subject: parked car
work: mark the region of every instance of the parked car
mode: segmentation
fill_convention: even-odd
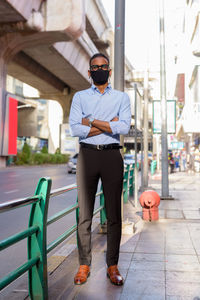
[[[124,154],[124,164],[127,165],[135,163],[135,155],[133,154]]]
[[[70,173],[76,173],[76,169],[77,163],[78,153],[77,153],[72,157],[70,158],[67,164],[67,172]]]

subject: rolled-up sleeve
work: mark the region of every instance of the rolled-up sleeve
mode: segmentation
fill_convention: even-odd
[[[71,107],[70,112],[69,118],[70,130],[71,135],[75,137],[86,138],[88,135],[90,131],[90,127],[88,126],[82,125],[82,114],[83,116],[81,104],[80,97],[79,93],[76,93],[73,98]]]
[[[121,134],[123,135],[128,133],[130,128],[131,122],[131,112],[130,99],[128,95],[129,94],[123,93],[123,97],[122,102],[120,107],[119,116],[119,121],[117,121],[109,122],[112,132],[114,135],[117,134]]]

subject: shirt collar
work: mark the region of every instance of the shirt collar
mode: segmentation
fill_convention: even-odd
[[[111,84],[109,83],[104,92],[104,93],[108,92],[109,93],[112,89]],[[95,91],[99,92],[98,88],[93,84],[92,83],[91,88],[94,93]]]

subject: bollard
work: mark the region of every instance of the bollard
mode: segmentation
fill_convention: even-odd
[[[157,192],[156,192],[152,190],[148,190],[144,192],[143,192],[140,197],[139,199],[140,203],[143,208],[143,219],[149,221],[155,221],[159,219],[158,207],[160,203],[160,197]]]

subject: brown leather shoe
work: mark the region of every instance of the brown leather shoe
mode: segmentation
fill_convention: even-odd
[[[74,278],[74,282],[76,285],[80,285],[85,283],[90,274],[90,267],[87,265],[80,265],[79,269],[77,273]]]
[[[109,278],[112,284],[120,286],[123,285],[124,281],[123,282],[123,277],[121,276],[117,267],[117,265],[112,265],[114,266],[110,266],[107,270],[107,275]]]

